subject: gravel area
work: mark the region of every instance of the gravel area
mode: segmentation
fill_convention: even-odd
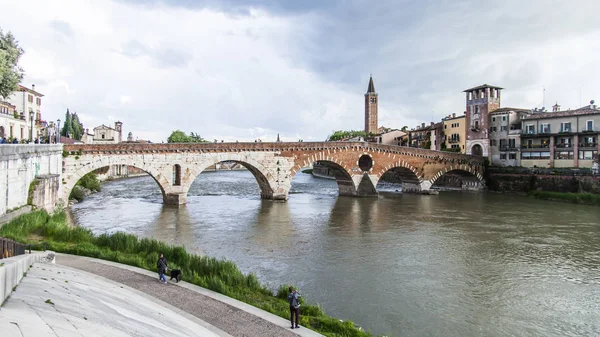
[[[157,279],[152,277],[124,269],[90,261],[76,256],[61,255],[57,263],[98,275],[113,281],[118,282],[157,298],[201,319],[234,336],[245,337],[252,337],[256,336],[265,337],[294,337],[299,336],[290,329],[286,329],[244,311],[191,290],[170,283],[166,285],[159,283]]]

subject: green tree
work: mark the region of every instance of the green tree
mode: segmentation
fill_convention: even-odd
[[[18,66],[18,62],[24,51],[18,44],[18,43],[10,31],[5,34],[0,28],[0,97],[7,98],[12,92],[16,90],[17,86],[23,78],[23,69]]]
[[[187,135],[182,131],[180,130],[176,130],[171,133],[167,140],[168,143],[198,143],[207,142],[206,140],[201,137],[198,133],[191,132],[189,133],[191,134]]]
[[[73,113],[71,116],[71,122],[73,130],[73,133],[72,138],[77,140],[81,140],[83,133],[83,126],[78,117],[77,113]]]
[[[363,131],[349,130],[351,131],[343,130],[337,130],[339,131],[335,131],[332,135],[328,137],[327,141],[338,141],[349,138],[359,137],[367,137],[374,136],[372,135],[374,134]]]
[[[67,109],[65,117],[65,119],[63,127],[61,131],[61,136],[68,137],[73,137],[74,130],[73,129],[72,121],[72,117],[69,111],[69,109]]]
[[[406,132],[408,128],[408,126],[403,126],[401,129],[401,131]]]

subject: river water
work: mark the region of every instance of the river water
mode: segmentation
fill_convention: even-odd
[[[197,178],[188,195],[187,203],[184,207],[163,206],[158,185],[148,176],[105,183],[102,191],[73,206],[72,213],[76,222],[98,233],[123,231],[182,245],[195,252],[232,260],[245,272],[252,272],[273,288],[285,283],[297,285],[309,302],[321,304],[329,315],[351,320],[375,333],[396,336],[600,336],[600,207],[541,201],[520,196],[486,193],[442,192],[438,195],[389,195],[377,198],[360,198],[338,197],[336,182],[299,173],[294,179],[289,201],[285,203],[260,200],[258,184],[248,171],[205,172]]]

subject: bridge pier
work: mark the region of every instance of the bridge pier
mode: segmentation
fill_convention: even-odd
[[[182,205],[186,203],[187,199],[187,193],[168,193],[163,196],[163,198],[164,204],[171,205]]]

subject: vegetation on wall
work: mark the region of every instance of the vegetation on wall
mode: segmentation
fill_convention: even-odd
[[[86,195],[86,189],[91,192],[99,192],[101,189],[101,184],[97,177],[97,176],[94,172],[90,172],[81,178],[71,192],[68,199],[72,200],[74,199],[78,201],[82,201]]]
[[[67,226],[65,212],[49,216],[45,211],[37,211],[20,217],[0,228],[0,236],[8,238],[32,245],[32,249],[41,250],[45,241],[47,248],[54,251],[97,258],[113,261],[155,271],[159,252],[163,252],[171,267],[182,270],[183,280],[204,287],[244,302],[287,319],[289,318],[289,304],[287,300],[287,285],[282,285],[275,293],[266,286],[260,283],[254,274],[244,275],[233,262],[209,257],[190,254],[182,246],[172,246],[153,239],[140,239],[133,235],[122,233],[95,235],[87,228]],[[329,337],[367,337],[372,335],[356,327],[352,321],[343,321],[326,315],[319,306],[302,303],[301,324]]]

